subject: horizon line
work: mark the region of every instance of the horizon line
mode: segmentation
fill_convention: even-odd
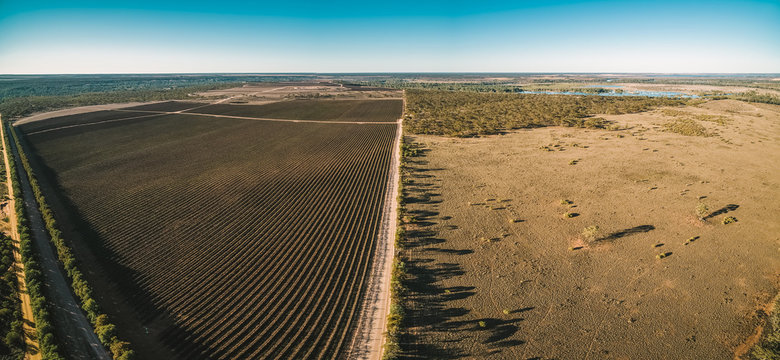
[[[294,75],[365,75],[388,74],[471,74],[494,75],[564,75],[568,74],[575,75],[700,75],[757,75],[780,76],[780,72],[611,72],[607,71],[601,72],[578,72],[556,71],[544,72],[500,71],[415,71],[361,71],[359,72],[126,72],[104,73],[0,73],[0,76],[51,76],[74,75],[244,75],[267,76]]]

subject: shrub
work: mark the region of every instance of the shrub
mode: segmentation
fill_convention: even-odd
[[[707,205],[702,202],[699,202],[696,207],[695,211],[696,215],[699,219],[699,220],[704,221],[706,216],[708,215],[709,209]]]
[[[722,221],[723,224],[729,224],[737,222],[737,220],[736,218],[732,216],[727,216],[729,217],[725,217]]]
[[[587,227],[583,230],[582,235],[584,239],[590,241],[594,241],[596,238],[600,230],[598,226],[594,225]]]

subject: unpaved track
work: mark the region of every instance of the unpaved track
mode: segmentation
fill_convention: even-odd
[[[20,240],[17,228],[17,221],[15,209],[15,200],[13,190],[7,148],[7,144],[5,144],[4,127],[0,119],[0,138],[3,145],[3,160],[5,164],[6,174],[6,182],[9,200],[7,201],[9,222],[13,246],[14,268],[17,277],[18,289],[21,305],[26,348],[25,359],[32,360],[42,359],[42,355],[40,354],[36,331],[33,325],[35,324],[29,295],[27,291],[24,268],[20,252]]]
[[[27,175],[22,166],[20,165],[18,173],[25,207],[29,218],[32,238],[39,253],[39,259],[43,274],[46,287],[46,293],[52,305],[50,307],[62,352],[70,359],[88,359],[111,360],[111,357],[94,332],[91,325],[82,311],[77,300],[70,289],[68,279],[61,269],[59,261],[53,249]],[[17,163],[22,164],[15,144],[12,141],[9,146]]]
[[[352,344],[348,354],[348,359],[381,359],[383,355],[387,320],[390,308],[390,284],[393,261],[395,254],[394,244],[397,227],[397,202],[400,173],[400,159],[401,143],[403,135],[403,116],[398,121],[396,136],[388,180],[383,211],[382,224],[375,252],[368,289],[363,301],[360,317]]]

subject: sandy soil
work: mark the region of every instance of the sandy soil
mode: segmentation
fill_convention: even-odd
[[[724,86],[702,85],[674,84],[647,84],[625,83],[617,83],[613,85],[617,85],[622,86],[622,89],[628,91],[666,91],[679,92],[691,94],[695,94],[701,92],[721,91],[727,93],[740,93],[750,91],[755,91],[764,94],[771,94],[776,96],[780,95],[780,91],[768,89],[755,88],[739,86]]]
[[[15,202],[10,171],[5,170],[6,176],[5,182],[7,187],[8,201],[3,202],[3,216],[8,217],[8,227],[5,231],[13,240],[13,249],[14,263],[19,289],[19,296],[22,310],[23,326],[26,348],[25,359],[30,360],[37,360],[42,359],[38,344],[34,318],[29,295],[27,291],[24,269],[20,252],[20,239],[17,230],[17,221],[15,209]],[[3,158],[5,169],[10,168],[4,134],[5,128],[0,120],[0,140],[3,144],[2,146]]]
[[[408,202],[409,213],[416,220],[408,229],[410,249],[404,251],[412,275],[410,357],[440,358],[543,359],[726,359],[749,347],[763,322],[764,312],[780,286],[780,221],[780,107],[727,100],[676,110],[729,117],[728,124],[700,122],[719,134],[711,137],[691,137],[663,131],[660,125],[669,119],[661,112],[605,117],[628,129],[615,131],[551,127],[517,131],[501,136],[467,139],[413,136],[429,150],[416,160]],[[707,221],[702,222],[694,215],[699,199],[709,206]],[[593,225],[600,227],[595,240],[584,239],[583,228]],[[723,225],[722,219],[733,215],[739,222]],[[572,206],[561,204],[561,200],[571,200]],[[564,213],[577,213],[569,219]],[[549,145],[553,151],[539,149]]]

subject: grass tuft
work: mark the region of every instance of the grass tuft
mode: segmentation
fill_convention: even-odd
[[[722,222],[724,225],[734,223],[738,221],[735,217],[731,216],[730,216],[723,218]]]
[[[587,240],[590,241],[594,241],[597,237],[598,234],[600,230],[598,226],[594,225],[586,227],[582,232],[582,236]]]

